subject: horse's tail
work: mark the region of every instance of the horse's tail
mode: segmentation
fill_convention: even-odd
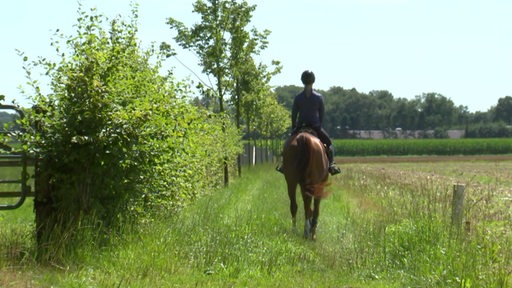
[[[299,165],[301,173],[301,177],[305,182],[304,184],[310,194],[316,198],[323,198],[329,195],[327,194],[324,189],[327,183],[328,177],[327,165],[328,163],[327,157],[325,153],[323,144],[319,142],[317,138],[307,134],[301,135],[297,140],[300,156],[301,154]]]
[[[311,145],[309,137],[307,137],[307,134],[302,133],[297,136],[296,140],[297,144],[297,148],[299,157],[297,159],[297,170],[299,171],[300,175],[299,174],[299,179],[306,179],[307,171],[308,166],[310,157],[310,149]]]

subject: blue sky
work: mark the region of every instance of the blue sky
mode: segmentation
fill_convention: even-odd
[[[272,59],[281,61],[284,70],[271,81],[273,85],[300,85],[300,73],[306,69],[313,70],[317,77],[316,88],[323,89],[338,86],[367,93],[372,90],[387,90],[397,97],[411,99],[423,93],[436,92],[450,99],[457,105],[467,106],[470,111],[486,111],[501,98],[512,94],[512,1],[505,0],[277,0],[247,0],[251,4],[256,4],[257,8],[253,15],[253,26],[259,30],[268,29],[272,31],[267,49],[262,52],[259,60],[269,64]],[[21,94],[18,87],[26,82],[22,68],[22,61],[15,50],[19,49],[32,59],[39,56],[51,58],[56,54],[50,44],[53,33],[57,28],[67,34],[74,34],[78,2],[71,0],[11,0],[0,3],[0,93],[26,106],[28,102]],[[173,33],[165,23],[167,17],[173,17],[190,25],[199,20],[198,16],[192,13],[192,0],[139,0],[139,37],[143,48],[151,43],[172,42]],[[106,16],[129,15],[130,1],[112,0],[81,0],[85,8],[95,7]],[[197,65],[197,59],[191,52],[179,50],[178,58],[197,73],[201,70]],[[173,67],[178,78],[195,77],[175,59],[171,58],[166,65]]]

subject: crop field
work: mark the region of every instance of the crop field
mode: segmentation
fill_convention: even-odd
[[[497,155],[512,154],[512,139],[508,138],[483,138],[481,139],[467,138],[461,139],[372,139],[368,140],[360,139],[338,139],[333,142],[336,152],[338,156],[375,156],[384,155],[393,156],[416,155],[445,155],[449,156],[456,155],[473,155],[477,156],[486,155]]]
[[[128,228],[118,235],[111,235],[111,244],[98,246],[97,235],[83,227],[83,241],[65,251],[59,261],[41,264],[35,260],[32,235],[32,219],[30,203],[16,211],[0,212],[0,287],[512,287],[512,160],[503,155],[499,158],[459,157],[442,159],[418,157],[337,158],[343,173],[331,178],[331,196],[322,202],[317,242],[302,239],[300,231],[292,231],[284,178],[268,164],[244,169],[242,178],[235,179],[231,185],[202,198],[175,215],[167,215],[156,221]],[[453,186],[464,185],[463,226],[451,224]],[[299,205],[299,216],[304,212]]]

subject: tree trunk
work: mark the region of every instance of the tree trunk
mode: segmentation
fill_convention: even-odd
[[[229,167],[227,159],[225,159],[224,164],[224,185],[227,187],[229,184]]]
[[[34,203],[35,216],[36,238],[37,244],[39,248],[43,248],[47,246],[46,243],[51,229],[50,224],[51,219],[54,212],[53,203],[51,195],[50,176],[47,170],[48,159],[37,158],[35,162],[35,171],[34,188],[35,192]]]

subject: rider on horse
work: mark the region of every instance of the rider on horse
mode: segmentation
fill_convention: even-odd
[[[312,71],[306,70],[301,74],[301,80],[304,85],[304,90],[294,97],[291,119],[292,123],[293,134],[298,133],[301,128],[311,128],[316,132],[317,136],[326,147],[328,148],[327,153],[329,161],[329,172],[332,176],[341,172],[340,168],[334,164],[334,148],[331,139],[322,127],[322,123],[324,115],[324,103],[322,95],[313,90],[313,84],[315,81],[315,76]],[[277,170],[282,173],[282,167],[278,166]]]

